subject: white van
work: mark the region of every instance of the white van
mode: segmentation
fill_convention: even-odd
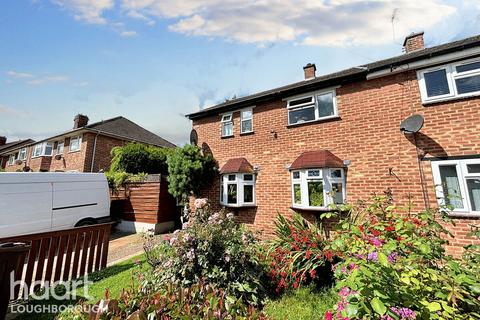
[[[28,234],[58,230],[93,224],[109,220],[110,208],[109,188],[105,175],[101,173],[0,173],[0,238]]]

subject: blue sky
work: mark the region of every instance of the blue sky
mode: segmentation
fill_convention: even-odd
[[[38,139],[71,129],[75,113],[86,113],[92,122],[122,115],[175,143],[186,143],[191,124],[183,115],[233,96],[240,96],[301,80],[303,76],[302,66],[309,62],[316,62],[318,75],[399,54],[404,36],[413,31],[425,30],[426,45],[430,46],[478,34],[480,29],[480,1],[419,0],[368,1],[360,0],[53,0],[2,0],[0,4],[0,135],[6,135],[10,141],[21,138]]]

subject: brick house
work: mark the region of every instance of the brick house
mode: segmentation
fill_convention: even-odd
[[[99,122],[88,124],[88,116],[79,114],[75,116],[73,129],[58,135],[35,142],[31,141],[5,150],[0,149],[0,155],[6,162],[5,171],[13,172],[17,171],[84,172],[96,172],[109,169],[111,160],[111,151],[113,147],[120,146],[130,142],[137,142],[160,147],[175,147],[175,145],[121,116]]]
[[[287,215],[296,210],[312,221],[328,208],[329,203],[354,202],[367,199],[390,188],[396,204],[405,205],[412,199],[415,211],[435,207],[446,202],[455,208],[451,214],[457,227],[448,226],[455,236],[447,249],[449,253],[460,254],[458,248],[477,241],[468,236],[471,224],[479,224],[480,212],[480,36],[424,49],[423,32],[406,37],[402,55],[326,75],[317,76],[315,64],[305,65],[303,81],[229,101],[187,115],[198,137],[198,144],[213,154],[220,166],[220,178],[200,196],[208,197],[215,206],[228,206],[237,214],[237,218],[268,236],[273,233],[277,212]],[[400,131],[400,123],[411,116],[406,128]]]
[[[7,142],[7,137],[3,136],[0,136],[0,169],[5,169],[8,163],[9,163],[13,164],[16,159],[15,155],[11,156],[10,157],[9,152],[13,150],[17,150],[34,142],[32,139],[19,140],[11,142]],[[2,154],[6,154],[3,157]]]

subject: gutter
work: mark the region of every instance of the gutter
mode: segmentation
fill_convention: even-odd
[[[97,131],[96,136],[95,134],[93,149],[92,155],[91,162],[90,172],[93,172],[95,157],[97,141],[97,138],[100,133],[100,131]]]

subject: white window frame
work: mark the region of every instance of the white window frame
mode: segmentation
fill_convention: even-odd
[[[251,133],[254,132],[253,125],[253,107],[249,107],[251,108],[246,108],[241,110],[240,113],[240,126],[241,134]],[[245,121],[251,121],[251,130],[247,131],[243,131],[243,122],[247,122]],[[250,111],[251,115],[250,117],[244,118],[244,112]]]
[[[480,68],[475,70],[468,71],[457,73],[456,67],[477,62],[480,62],[480,58],[476,58],[434,67],[426,69],[420,70],[417,73],[417,77],[419,84],[420,91],[423,104],[433,103],[438,102],[461,98],[476,96],[480,95],[480,90],[478,91],[459,94],[457,88],[455,80],[467,77],[475,76],[480,75]],[[425,74],[432,72],[445,69],[446,73],[447,81],[449,88],[449,94],[446,94],[432,97],[428,97],[427,92],[425,80]]]
[[[20,150],[18,154],[18,160],[22,160],[23,161],[27,159],[27,149],[26,147],[21,149]]]
[[[300,209],[329,210],[330,205],[334,204],[334,197],[332,197],[332,184],[337,183],[342,183],[342,194],[343,204],[346,200],[346,185],[345,172],[344,168],[309,168],[307,169],[296,169],[291,171],[291,180],[292,202],[292,207]],[[309,206],[308,181],[323,181],[323,186],[324,206]],[[294,185],[296,184],[300,184],[301,196],[301,204],[295,203],[295,194]],[[308,171],[316,171],[320,170],[319,176],[313,177],[308,176]],[[331,173],[335,170],[341,170],[341,177],[331,177]],[[299,172],[299,178],[294,178],[294,173]]]
[[[52,156],[53,152],[53,143],[51,142],[44,142],[42,143],[41,143],[34,145],[32,152],[32,158],[35,158],[43,156]],[[50,145],[52,150],[50,154],[47,154],[45,153],[47,145]]]
[[[253,173],[229,173],[227,174],[223,174],[220,178],[220,204],[225,206],[232,207],[242,207],[255,206],[256,202],[256,175]],[[228,184],[236,184],[237,192],[237,203],[228,203]],[[253,189],[253,197],[252,202],[244,202],[244,186],[251,185]],[[244,175],[251,175],[253,180],[244,180]],[[228,180],[230,176],[235,176],[235,180]]]
[[[69,147],[69,152],[76,152],[81,150],[82,140],[82,135],[78,135],[70,138]],[[72,149],[72,142],[73,140],[77,140],[78,142],[78,148],[74,149]]]
[[[13,165],[15,162],[16,158],[16,154],[12,154],[8,156],[10,157],[9,158],[7,164],[9,165]]]
[[[339,117],[338,112],[336,90],[338,87],[330,88],[319,91],[312,92],[307,94],[290,97],[286,99],[287,103],[288,116],[288,125],[298,125],[317,121],[330,119]],[[319,107],[317,101],[317,96],[327,94],[332,94],[334,114],[329,116],[319,117]],[[290,121],[290,111],[304,109],[312,107],[314,108],[314,112],[315,118],[312,120],[300,122],[292,123]],[[291,102],[311,97],[311,101],[296,105],[290,106]]]
[[[230,137],[234,135],[233,113],[226,113],[221,115],[221,136],[224,137]],[[231,124],[232,128],[232,133],[229,135],[224,135],[224,128],[226,124]]]
[[[62,155],[64,152],[65,140],[61,141],[58,141],[57,144],[56,154],[58,155]],[[62,145],[62,149],[60,153],[60,145]]]
[[[446,203],[441,180],[440,169],[441,166],[451,165],[455,165],[459,182],[462,198],[463,208],[455,208],[448,213],[453,216],[461,216],[480,217],[480,211],[473,211],[471,205],[470,196],[468,192],[467,182],[467,178],[480,178],[480,173],[468,173],[467,165],[472,164],[480,164],[480,159],[465,159],[463,160],[452,160],[432,161],[432,170],[437,200],[440,206],[444,206]]]

